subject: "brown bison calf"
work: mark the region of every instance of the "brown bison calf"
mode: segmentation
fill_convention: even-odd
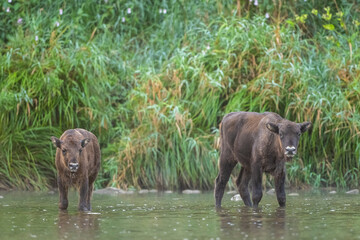
[[[286,199],[284,187],[286,171],[285,166],[285,162],[291,160],[296,153],[299,140],[301,134],[308,130],[311,126],[311,122],[298,123],[294,123],[279,116],[278,114],[269,112],[264,113],[244,112],[234,112],[226,115],[223,119],[221,125],[221,144],[219,166],[219,173],[216,179],[215,188],[215,193],[216,207],[221,207],[221,202],[227,182],[233,169],[237,163],[241,163],[241,170],[236,182],[240,194],[243,200],[245,205],[257,207],[262,197],[262,178],[263,172],[269,173],[273,175],[275,180],[275,189],[278,202],[280,206],[285,206]],[[250,179],[252,184],[252,201],[251,203],[248,187]]]
[[[59,203],[59,208],[63,210],[67,209],[68,205],[68,191],[69,187],[74,186],[78,189],[80,197],[78,208],[81,211],[90,211],[91,209],[90,201],[93,189],[93,184],[97,176],[100,166],[100,149],[98,141],[95,135],[88,131],[79,128],[77,129],[70,129],[65,131],[59,139],[55,137],[51,137],[52,142],[57,149],[56,154],[55,163],[58,175],[57,178],[60,198]]]

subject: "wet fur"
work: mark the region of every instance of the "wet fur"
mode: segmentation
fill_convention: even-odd
[[[91,211],[91,206],[90,202],[93,189],[93,184],[97,176],[100,167],[101,157],[100,149],[98,141],[95,135],[88,131],[79,128],[77,129],[70,129],[64,132],[60,138],[61,144],[60,149],[58,145],[57,147],[55,161],[57,172],[57,177],[60,199],[59,204],[59,208],[63,210],[68,208],[68,191],[71,186],[75,187],[79,192],[80,197],[79,202],[78,209],[82,211]],[[83,149],[78,159],[79,167],[75,174],[71,172],[66,163],[62,152],[61,147],[72,148],[77,148],[81,147],[81,141],[86,138],[91,139]]]
[[[237,163],[241,163],[241,170],[236,182],[240,194],[243,200],[245,205],[257,207],[262,197],[262,176],[264,172],[272,174],[275,180],[275,189],[279,206],[285,206],[286,199],[284,187],[286,174],[285,163],[289,159],[285,155],[279,135],[269,130],[272,127],[266,124],[271,123],[281,126],[286,126],[283,128],[291,133],[297,131],[305,131],[311,126],[310,122],[299,124],[284,119],[275,113],[234,112],[227,115],[222,119],[220,132],[221,136],[221,144],[219,166],[219,174],[216,179],[215,186],[215,194],[216,206],[220,207],[225,188],[231,173]],[[248,187],[250,180],[252,184],[252,202],[250,198]],[[299,136],[294,140],[292,140],[297,147]]]

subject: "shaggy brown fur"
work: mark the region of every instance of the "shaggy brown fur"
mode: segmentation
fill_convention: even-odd
[[[59,204],[59,208],[63,210],[68,208],[68,191],[69,187],[73,186],[77,188],[80,196],[78,208],[81,211],[91,211],[91,206],[90,202],[93,189],[93,184],[97,176],[100,167],[101,157],[100,149],[98,141],[95,135],[86,130],[77,128],[78,129],[70,129],[65,131],[59,139],[55,137],[50,137],[55,147],[57,147],[55,162],[58,176],[57,176],[60,199]]]
[[[241,163],[241,170],[236,182],[240,194],[243,200],[245,205],[257,207],[262,197],[262,178],[263,172],[269,173],[273,175],[275,180],[275,188],[278,202],[280,206],[285,206],[286,199],[284,187],[286,173],[285,162],[290,160],[296,153],[301,133],[307,131],[311,126],[311,122],[298,123],[294,123],[279,116],[278,114],[269,112],[264,113],[244,112],[236,112],[226,115],[223,119],[221,125],[221,150],[219,164],[219,174],[216,179],[215,188],[215,194],[216,206],[220,207],[225,188],[233,169],[237,163]],[[252,203],[251,201],[248,186],[251,179],[252,185]]]

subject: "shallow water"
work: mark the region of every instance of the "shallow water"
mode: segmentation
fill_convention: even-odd
[[[152,193],[110,196],[94,194],[92,202],[93,209],[92,213],[78,213],[77,208],[77,197],[75,192],[70,192],[70,200],[68,212],[60,212],[57,208],[58,194],[31,192],[0,192],[0,235],[0,239],[121,239],[257,239],[360,239],[360,195],[349,195],[344,193],[330,194],[326,190],[300,191],[298,196],[287,196],[287,208],[278,208],[275,196],[265,194],[257,211],[243,206],[243,202],[234,202],[229,200],[233,195],[225,194],[222,209],[217,211],[214,207],[214,200],[212,192],[191,195],[172,193]]]

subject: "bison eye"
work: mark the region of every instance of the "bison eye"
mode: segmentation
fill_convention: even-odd
[[[62,152],[64,154],[66,154],[67,150],[65,149],[63,149]]]
[[[79,153],[83,152],[82,151],[82,149],[79,149]]]

